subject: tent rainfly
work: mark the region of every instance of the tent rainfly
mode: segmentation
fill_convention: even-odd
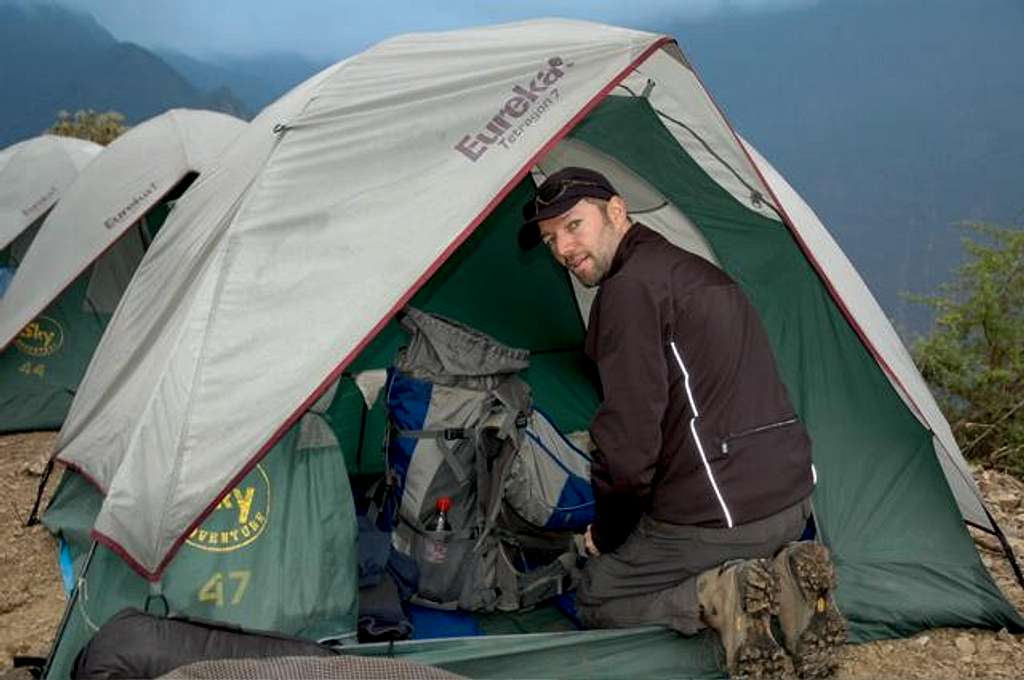
[[[586,428],[599,399],[581,351],[589,299],[544,252],[518,252],[515,243],[521,205],[532,197],[537,179],[566,164],[589,165],[608,174],[642,222],[718,265],[742,285],[763,319],[793,401],[815,444],[817,536],[831,547],[840,573],[838,597],[856,640],[908,635],[929,626],[1021,627],[1022,621],[981,564],[964,522],[998,534],[943,417],[902,344],[866,287],[813,212],[775,170],[735,133],[674,41],[664,36],[578,21],[542,20],[453,32],[397,37],[325,70],[265,110],[176,208],[157,246],[147,252],[98,348],[59,437],[55,458],[71,468],[45,521],[77,545],[79,584],[50,671],[58,676],[97,623],[159,591],[175,610],[311,637],[351,636],[355,621],[354,509],[348,479],[379,471],[380,406],[365,413],[359,379],[387,365],[403,337],[391,318],[407,303],[457,319],[533,354],[526,375],[539,405],[564,432]],[[533,634],[488,618],[489,631],[518,634],[352,646],[354,653],[398,655],[476,677],[610,677],[712,676],[720,672],[702,642],[653,628],[582,632],[539,623]],[[88,509],[89,524],[71,525],[75,507]]]
[[[86,165],[101,151],[102,147],[90,141],[51,135],[43,135],[13,145],[0,151],[0,253],[53,206]]]
[[[0,302],[0,431],[59,428],[95,347],[128,282],[165,217],[169,200],[179,196],[198,175],[204,172],[246,125],[243,121],[221,113],[177,108],[137,125],[112,142],[78,177],[43,221]]]

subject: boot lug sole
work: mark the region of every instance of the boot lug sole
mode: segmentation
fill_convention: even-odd
[[[822,599],[826,605],[824,609],[816,609],[796,643],[793,655],[794,670],[799,678],[810,679],[826,678],[832,675],[837,668],[836,650],[847,641],[847,624],[837,609],[831,593],[837,585],[835,570],[826,547],[816,543],[801,543],[792,548],[788,556],[787,566],[798,588],[808,603],[816,603]]]
[[[743,679],[781,678],[787,675],[787,661],[785,653],[772,634],[770,628],[770,617],[778,613],[780,591],[781,587],[778,575],[768,560],[752,560],[744,569],[739,578],[742,608],[750,619],[750,627],[745,641],[737,650],[732,677]]]

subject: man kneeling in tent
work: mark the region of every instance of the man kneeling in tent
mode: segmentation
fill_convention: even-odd
[[[720,634],[730,674],[756,677],[782,674],[786,656],[771,632],[771,617],[776,614],[795,668],[800,677],[823,677],[834,671],[833,648],[845,640],[846,628],[832,596],[836,576],[826,547],[812,542],[798,542],[810,516],[814,481],[810,440],[779,377],[769,342],[758,316],[739,286],[724,272],[629,218],[625,202],[604,176],[590,169],[567,167],[549,176],[525,208],[519,243],[525,249],[542,242],[584,287],[600,286],[590,314],[585,351],[598,367],[604,397],[591,425],[591,434],[597,447],[591,469],[597,516],[584,537],[589,559],[577,596],[580,618],[588,627],[618,627],[657,623],[691,635],[708,626]]]

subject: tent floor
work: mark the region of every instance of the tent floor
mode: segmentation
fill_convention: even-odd
[[[406,605],[405,609],[413,628],[412,640],[480,636],[575,631],[580,629],[570,614],[573,600],[571,596],[562,596],[559,600],[550,602],[527,611],[513,612],[497,612],[482,614],[458,611],[438,611],[415,605]]]

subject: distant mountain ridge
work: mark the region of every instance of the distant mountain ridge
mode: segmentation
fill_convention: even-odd
[[[228,56],[219,56],[200,59],[174,50],[158,48],[154,51],[198,88],[205,90],[228,86],[250,111],[258,112],[296,85],[326,67],[328,63],[316,63],[294,53],[267,53],[248,57]]]
[[[138,45],[118,41],[89,15],[69,10],[53,4],[0,3],[0,80],[4,85],[4,96],[0,98],[0,148],[38,134],[53,123],[60,110],[72,112],[80,109],[115,110],[124,114],[129,124],[136,123],[175,107],[203,108],[221,111],[245,118],[252,114],[227,87],[204,92],[191,83],[159,56]]]

